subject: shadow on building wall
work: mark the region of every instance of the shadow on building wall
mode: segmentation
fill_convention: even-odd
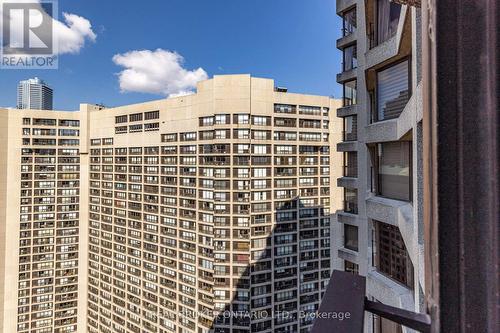
[[[331,273],[330,246],[330,236],[331,212],[320,205],[308,206],[301,205],[301,198],[297,197],[292,200],[280,203],[273,213],[253,214],[246,236],[241,239],[233,238],[230,242],[249,241],[249,250],[245,253],[233,251],[228,253],[232,264],[230,268],[233,274],[240,273],[238,277],[224,277],[217,274],[219,265],[229,265],[218,260],[218,252],[214,245],[214,295],[215,315],[211,332],[223,333],[273,332],[278,333],[309,332]],[[267,223],[266,218],[270,218],[274,213],[274,224]],[[234,286],[231,290],[229,282]]]

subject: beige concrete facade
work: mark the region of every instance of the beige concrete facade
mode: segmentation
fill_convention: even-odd
[[[339,102],[326,97],[274,91],[274,80],[253,78],[248,75],[227,75],[200,82],[196,94],[113,108],[84,105],[76,112],[54,112],[27,110],[0,110],[1,130],[0,154],[6,157],[0,163],[0,234],[0,277],[1,285],[13,287],[0,289],[0,326],[4,332],[262,332],[308,332],[311,322],[304,314],[316,311],[331,271],[331,214],[341,207],[341,194],[334,181],[341,173],[342,156],[333,149],[341,139],[341,120],[334,115]],[[53,210],[55,245],[68,233],[62,218],[74,218],[78,226],[68,228],[78,233],[76,258],[68,257],[68,248],[55,246],[52,257],[42,258],[55,267],[53,280],[45,280],[54,287],[44,318],[38,318],[38,304],[31,296],[28,308],[18,305],[20,291],[35,293],[33,283],[40,279],[22,274],[29,259],[31,275],[38,271],[34,243],[19,245],[24,238],[34,241],[39,211]],[[60,275],[68,260],[78,268],[77,279],[68,284],[76,290],[78,303],[58,307]],[[53,163],[57,171],[37,168],[37,154],[53,154],[45,148],[56,150],[57,160],[42,160]],[[56,195],[45,192],[41,205],[24,190],[53,185]],[[78,141],[65,141],[67,132],[64,120],[78,120]],[[77,203],[68,207],[65,188],[78,189]],[[70,179],[56,183],[35,183],[41,178]],[[36,119],[56,119],[55,123],[39,125]],[[68,160],[63,154],[75,152],[67,149],[78,149],[78,154]],[[53,129],[57,132],[45,132],[38,129]]]
[[[337,47],[345,54],[342,72],[337,75],[337,81],[344,86],[343,104],[336,113],[344,122],[344,139],[337,146],[337,151],[344,153],[344,174],[336,183],[344,188],[344,208],[337,212],[334,227],[333,251],[334,269],[346,270],[366,276],[368,297],[386,304],[418,312],[424,311],[423,304],[424,276],[422,200],[422,109],[421,82],[421,8],[399,5],[388,0],[337,0],[337,14],[343,18],[344,24],[341,37],[337,41]],[[409,332],[405,328],[367,314],[365,320],[365,332]]]
[[[80,175],[80,155],[85,153],[86,142],[79,140],[80,128],[87,126],[77,112],[1,110],[2,138],[0,142],[2,155],[0,212],[1,220],[0,287],[0,328],[2,332],[67,332],[76,330],[77,309],[80,305],[79,313],[84,313],[83,303],[77,305],[77,291],[80,283],[85,283],[85,273],[86,267],[78,248],[82,230],[80,226],[80,206],[80,184],[85,178]]]

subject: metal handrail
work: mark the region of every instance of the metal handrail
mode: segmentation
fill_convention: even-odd
[[[417,313],[394,307],[378,302],[371,301],[366,298],[364,303],[365,311],[372,313],[389,320],[402,325],[409,328],[419,331],[423,333],[429,333],[431,328],[431,319],[429,315],[421,313]]]

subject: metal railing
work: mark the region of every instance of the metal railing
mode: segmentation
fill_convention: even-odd
[[[342,332],[359,333],[363,332],[364,326],[364,312],[366,311],[406,327],[420,332],[427,333],[431,333],[431,319],[429,315],[422,313],[418,313],[390,306],[379,302],[368,300],[366,297],[366,277],[336,270],[332,274],[330,281],[321,303],[314,325],[311,330],[312,333],[321,333]]]

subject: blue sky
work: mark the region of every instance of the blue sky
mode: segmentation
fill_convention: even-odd
[[[148,0],[139,1],[59,0],[59,20],[63,20],[62,12],[78,15],[89,21],[96,37],[94,42],[87,37],[78,54],[64,54],[59,57],[59,70],[0,70],[0,106],[15,106],[16,85],[19,80],[35,76],[43,77],[54,89],[54,105],[55,109],[70,110],[77,109],[79,103],[102,103],[109,106],[115,106],[161,98],[173,91],[163,93],[153,89],[153,93],[135,92],[133,87],[122,92],[119,73],[128,65],[119,65],[112,59],[116,55],[138,50],[148,50],[154,53],[158,49],[175,52],[185,59],[180,64],[187,73],[202,68],[199,72],[210,77],[217,74],[249,73],[254,76],[274,78],[277,85],[289,87],[289,91],[341,97],[341,89],[335,82],[335,74],[339,72],[341,60],[340,53],[335,47],[335,40],[339,37],[341,22],[335,11],[333,0]]]

